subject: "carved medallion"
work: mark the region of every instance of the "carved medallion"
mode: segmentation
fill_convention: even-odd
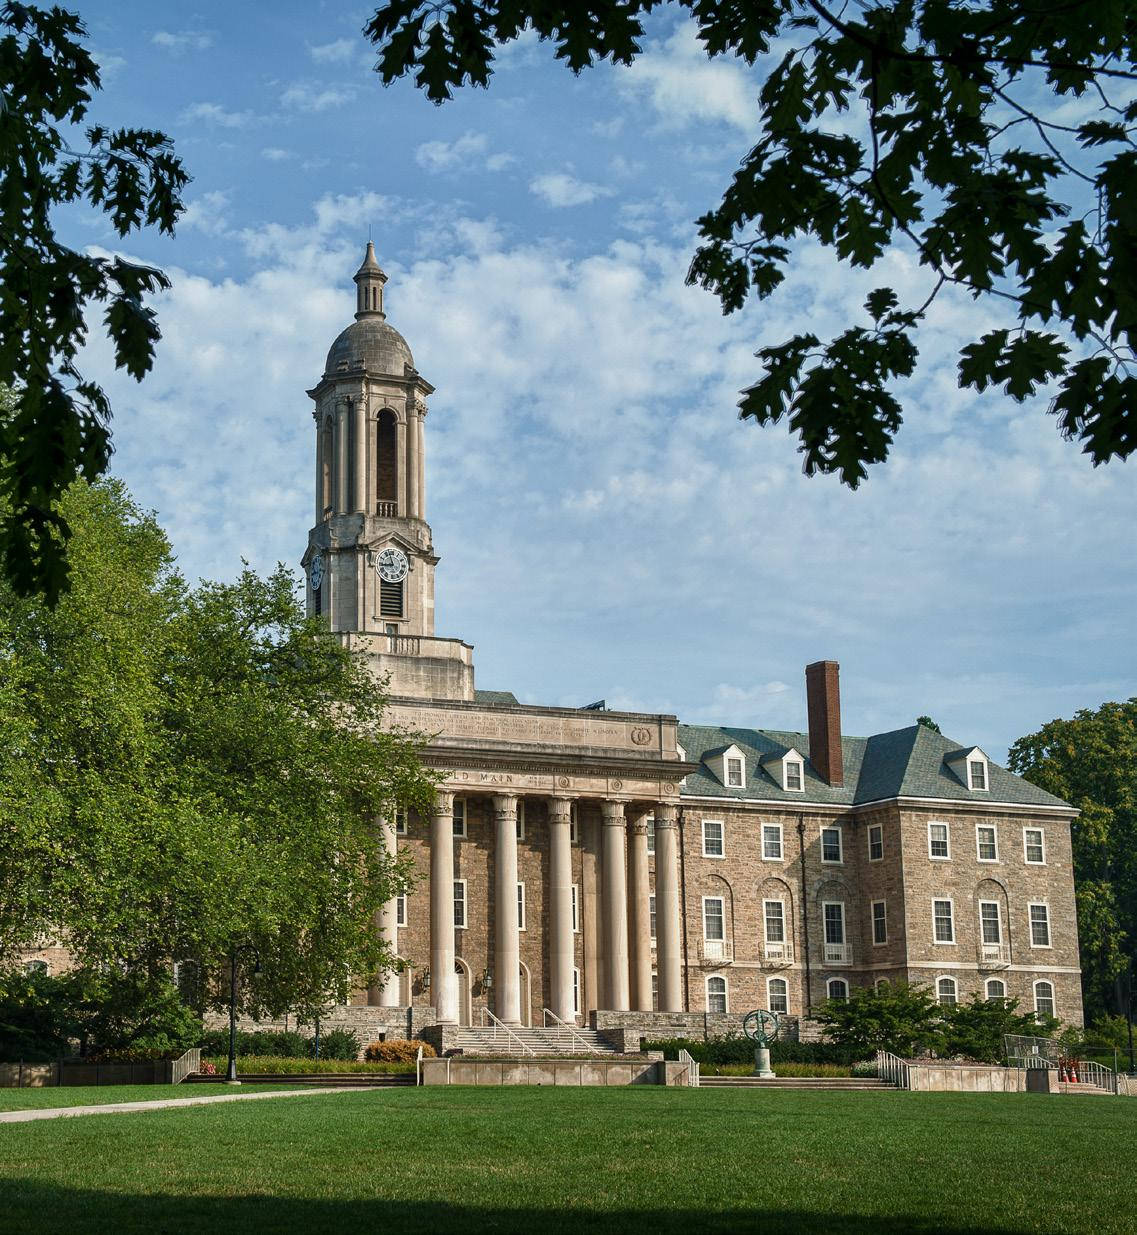
[[[562,788],[567,788],[571,786],[571,781],[569,777],[563,775],[558,778],[558,785]]]
[[[642,746],[648,744],[651,739],[651,731],[647,727],[639,726],[631,728],[630,735],[631,740],[635,745]]]
[[[617,792],[623,788],[623,782],[618,779],[614,779],[609,782],[611,790]]]

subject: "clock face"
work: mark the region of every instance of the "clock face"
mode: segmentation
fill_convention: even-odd
[[[310,585],[313,592],[319,591],[321,587],[324,571],[324,562],[321,554],[317,553],[312,557],[309,568]]]
[[[376,570],[382,580],[392,583],[397,583],[404,579],[408,573],[409,565],[406,555],[399,549],[392,547],[387,547],[378,554],[376,560]]]

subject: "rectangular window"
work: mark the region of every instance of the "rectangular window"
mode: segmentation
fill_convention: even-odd
[[[868,839],[869,861],[876,861],[882,860],[884,854],[883,843],[883,825],[873,825],[868,828]]]
[[[1048,910],[1048,905],[1040,903],[1033,903],[1029,905],[1029,914],[1031,938],[1031,946],[1047,948],[1051,946]]]
[[[707,1009],[709,1013],[724,1015],[728,1013],[727,983],[725,978],[713,976],[707,979]]]
[[[724,857],[723,822],[714,820],[703,820],[703,856],[708,857],[720,858]]]
[[[741,758],[733,757],[728,757],[727,761],[727,783],[728,787],[743,787],[743,763]]]
[[[824,937],[826,945],[834,947],[843,947],[845,941],[844,904],[828,902],[823,904]]]
[[[1039,828],[1024,828],[1024,851],[1025,861],[1029,864],[1045,864],[1043,830]]]
[[[453,888],[454,912],[454,922],[455,928],[464,928],[467,922],[466,901],[466,881],[463,879],[454,881]]]
[[[518,882],[517,891],[518,929],[522,931],[526,930],[525,882]]]
[[[765,936],[766,944],[785,944],[785,924],[784,903],[779,900],[768,900],[764,902]]]
[[[784,979],[772,978],[768,980],[768,1004],[769,1010],[777,1014],[788,1014],[788,985]]]
[[[1053,1017],[1055,1014],[1054,989],[1052,983],[1045,981],[1039,981],[1034,984],[1035,1004],[1035,1011],[1040,1015]]]
[[[838,864],[842,862],[842,842],[841,829],[837,827],[822,827],[821,832],[821,858],[823,863]]]
[[[704,939],[709,942],[721,942],[725,940],[724,902],[721,897],[703,897],[704,919]]]
[[[1001,936],[1001,922],[1000,907],[998,902],[981,901],[979,906],[980,910],[981,940],[984,945],[1000,945],[1002,941]]]
[[[873,945],[882,945],[887,943],[886,901],[881,900],[872,902],[871,908],[872,912]]]
[[[803,772],[802,763],[795,761],[790,761],[785,764],[785,789],[788,791],[800,791],[803,787],[802,770]]]
[[[405,894],[396,897],[396,925],[399,927],[406,927],[407,923],[406,912],[406,898]]]
[[[578,843],[579,839],[578,806],[576,802],[572,802],[570,806],[570,843]]]
[[[946,899],[933,901],[934,942],[938,944],[951,944],[955,942],[954,935],[953,908],[951,900]]]
[[[655,820],[654,815],[647,816],[647,852],[649,856],[654,856],[655,852]]]
[[[519,842],[525,840],[526,828],[526,821],[525,804],[524,800],[519,800],[517,804],[516,833],[516,838]]]
[[[407,835],[408,815],[406,808],[398,807],[395,811],[395,830],[397,835]]]
[[[993,862],[998,860],[997,843],[997,831],[994,825],[977,825],[976,829],[977,851],[978,860],[982,862]]]
[[[579,885],[573,884],[571,897],[572,919],[572,929],[574,933],[579,933],[580,928],[579,923]]]
[[[652,1011],[658,1011],[658,973],[653,973],[651,977],[652,1003]]]
[[[654,941],[656,939],[657,931],[656,908],[656,895],[649,895],[648,901],[649,903],[649,913],[650,925],[649,929],[650,935],[650,939]]]
[[[573,1009],[574,1013],[580,1014],[580,970],[574,967],[573,972]]]
[[[763,859],[779,861],[783,860],[783,835],[782,824],[764,824],[762,828]]]
[[[467,837],[466,818],[466,799],[456,797],[453,801],[452,813],[453,821],[453,835],[457,838],[463,838]]]
[[[972,790],[984,790],[987,788],[986,765],[982,760],[973,760],[969,763],[971,783]]]
[[[929,823],[928,827],[929,843],[929,856],[933,859],[950,859],[950,845],[949,828],[946,823]]]

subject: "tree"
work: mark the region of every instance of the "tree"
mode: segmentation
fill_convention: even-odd
[[[880,986],[855,987],[848,999],[829,999],[814,1011],[814,1019],[826,1026],[828,1038],[837,1043],[868,1053],[882,1048],[903,1057],[943,1048],[943,1036],[940,1024],[942,1010],[925,987],[898,983],[881,982]]]
[[[939,726],[930,716],[923,715],[917,718],[916,723],[936,733],[942,732]]]
[[[764,425],[786,419],[800,441],[806,474],[835,472],[853,488],[887,455],[903,416],[892,386],[916,370],[918,328],[942,288],[953,284],[1005,314],[1004,322],[960,350],[958,383],[977,391],[996,385],[1020,402],[1056,381],[1051,409],[1064,436],[1079,441],[1096,465],[1137,450],[1137,377],[1133,374],[1137,295],[1131,272],[1137,245],[1137,102],[1114,103],[1109,93],[1133,81],[1137,18],[1132,0],[1069,3],[1065,0],[878,0],[834,9],[819,0],[678,0],[692,15],[708,57],[732,55],[749,65],[776,54],[760,93],[756,139],[717,207],[697,220],[701,239],[687,278],[717,293],[725,313],[771,294],[784,280],[794,242],[811,237],[854,266],[870,269],[895,243],[905,247],[926,274],[925,286],[905,301],[889,286],[875,288],[865,302],[865,318],[827,342],[808,332],[757,352],[763,372],[740,401],[741,414]],[[587,5],[489,0],[387,0],[363,29],[380,52],[376,69],[386,85],[409,72],[435,103],[465,83],[488,85],[495,46],[532,27],[576,74],[600,59],[629,65],[640,52],[641,16],[659,7],[659,0],[598,0]],[[1067,125],[1049,112],[1059,104],[1075,117]]]
[[[87,336],[87,317],[100,305],[117,366],[139,380],[150,370],[159,333],[155,316],[142,296],[170,285],[158,269],[75,250],[58,240],[53,213],[60,207],[83,201],[103,212],[121,238],[146,225],[172,235],[188,177],[165,134],[151,129],[111,129],[95,123],[83,130],[83,149],[71,146],[71,133],[84,123],[93,94],[101,87],[98,67],[81,41],[85,32],[78,15],[9,2],[0,9],[0,383],[16,393],[0,407],[0,566],[20,595],[42,590],[52,600],[66,587],[69,525],[58,503],[68,486],[80,476],[92,481],[106,469],[110,453],[110,405],[100,386],[79,374],[75,359]]]
[[[946,1056],[962,1056],[968,1059],[994,1064],[1003,1062],[1006,1057],[1004,1035],[1041,1036],[1049,1037],[1058,1029],[1059,1023],[1055,1018],[1031,1013],[1019,1014],[1017,1000],[984,999],[976,995],[970,1001],[941,1009],[943,1024],[943,1049]]]
[[[408,861],[382,852],[373,819],[393,803],[424,805],[434,789],[411,738],[383,731],[382,685],[320,623],[304,618],[295,581],[283,567],[265,579],[246,569],[235,583],[187,587],[174,569],[169,543],[153,518],[137,509],[118,483],[73,487],[60,506],[72,527],[72,586],[53,609],[43,597],[20,598],[0,582],[0,723],[0,774],[0,954],[10,954],[45,934],[61,937],[80,962],[115,966],[156,978],[175,961],[195,961],[206,1000],[224,1004],[230,967],[236,961],[243,1008],[278,1012],[318,991],[343,999],[353,981],[369,981],[396,962],[372,926],[376,910],[413,878]]]
[[[1056,719],[1016,741],[1009,750],[1009,769],[1078,807],[1082,814],[1072,823],[1072,842],[1085,1006],[1087,1022],[1107,1011],[1125,1014],[1124,975],[1137,959],[1137,697],[1123,703],[1107,702],[1095,711],[1082,709],[1070,720]]]

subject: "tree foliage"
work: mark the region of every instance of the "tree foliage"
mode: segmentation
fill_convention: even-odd
[[[1137,962],[1137,697],[1122,703],[1106,703],[1096,710],[1079,710],[1072,719],[1054,719],[1037,732],[1018,739],[1009,750],[1009,769],[1078,807],[1082,813],[1071,826],[1086,1021],[1108,1011],[1124,1013],[1123,973]]]
[[[59,208],[82,202],[102,212],[120,238],[148,225],[172,235],[188,177],[165,134],[151,129],[83,125],[100,80],[99,69],[82,41],[85,32],[78,15],[9,2],[0,9],[0,383],[17,392],[0,410],[0,564],[19,594],[41,590],[54,599],[66,585],[68,521],[57,503],[68,486],[80,475],[92,481],[105,470],[110,454],[110,405],[102,389],[79,372],[75,360],[87,336],[87,319],[99,306],[117,366],[139,380],[150,370],[159,333],[154,312],[143,303],[145,294],[169,286],[158,269],[70,248],[57,237],[55,215]]]
[[[826,341],[809,331],[758,352],[763,374],[743,395],[740,414],[765,425],[785,420],[799,439],[807,474],[836,472],[853,488],[888,454],[904,413],[894,388],[916,370],[918,330],[940,290],[954,284],[1005,318],[961,349],[959,385],[978,391],[997,385],[1020,403],[1056,383],[1051,409],[1064,436],[1080,442],[1096,465],[1137,450],[1137,377],[1133,373],[1137,294],[1132,275],[1137,249],[1137,102],[1131,102],[1137,22],[1133,0],[1031,0],[869,0],[836,8],[816,0],[677,0],[691,14],[708,57],[730,56],[767,69],[759,95],[755,140],[717,206],[697,221],[701,240],[687,278],[715,292],[727,313],[774,292],[785,278],[793,244],[812,238],[855,267],[870,269],[898,243],[918,262],[924,283],[912,294],[881,285],[866,298],[864,319]],[[380,54],[376,69],[386,84],[409,72],[435,103],[466,83],[485,87],[491,78],[495,47],[532,27],[574,73],[603,60],[629,65],[641,51],[642,18],[661,0],[601,0],[587,5],[496,0],[387,0],[364,27]]]
[[[242,1007],[272,1012],[346,995],[349,986],[395,964],[373,928],[374,913],[412,877],[406,860],[383,853],[373,819],[393,802],[424,804],[433,789],[412,740],[383,730],[384,693],[362,663],[300,609],[294,580],[283,567],[264,579],[245,568],[235,583],[187,587],[174,569],[169,543],[153,519],[136,509],[119,484],[79,485],[64,498],[62,512],[72,526],[72,585],[54,608],[41,597],[21,598],[0,584],[0,867],[0,956],[47,936],[61,937],[80,960],[158,976],[175,961],[195,961],[202,999],[225,1003],[230,963],[238,967]]]

